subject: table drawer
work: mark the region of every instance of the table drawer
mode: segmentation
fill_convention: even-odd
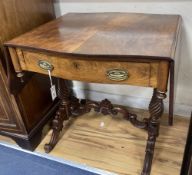
[[[47,62],[53,66],[52,75],[58,77],[71,80],[76,80],[89,82],[102,83],[128,84],[132,85],[143,86],[149,86],[156,87],[157,85],[158,62],[153,63],[137,62],[131,62],[103,61],[99,61],[84,59],[65,57],[58,57],[47,55],[40,53],[36,53],[27,51],[23,51],[17,50],[20,62],[21,68],[24,70],[46,74],[49,72],[39,67],[39,63],[43,61]]]

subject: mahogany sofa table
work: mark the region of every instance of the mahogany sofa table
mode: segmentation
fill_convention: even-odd
[[[58,141],[59,134],[63,127],[63,121],[68,119],[73,115],[79,115],[83,113],[88,112],[93,108],[98,112],[115,115],[121,112],[125,119],[129,121],[136,127],[146,130],[148,135],[144,165],[141,175],[149,175],[151,170],[152,162],[156,139],[159,134],[160,119],[163,112],[163,100],[166,96],[169,73],[170,71],[171,89],[173,89],[174,65],[174,60],[180,28],[181,18],[177,15],[160,15],[146,14],[124,13],[88,13],[80,14],[70,13],[10,41],[5,44],[5,48],[9,50],[16,73],[21,78],[26,75],[23,72],[28,71],[46,74],[51,70],[51,75],[58,78],[57,94],[60,99],[60,105],[57,113],[53,121],[53,131],[50,143],[45,145],[45,151],[48,152],[52,150]],[[106,99],[101,102],[83,101],[76,98],[70,95],[70,91],[67,87],[67,80],[75,80],[98,83],[124,84],[148,87],[154,88],[154,91],[149,108],[150,117],[142,120],[138,120],[136,115],[130,113],[127,109],[120,107],[115,107]],[[171,106],[171,116],[173,103],[173,91],[171,91]],[[172,121],[172,115],[169,120]]]

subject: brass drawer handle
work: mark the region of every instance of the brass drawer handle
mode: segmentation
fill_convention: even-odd
[[[128,77],[128,71],[123,69],[111,69],[107,71],[107,76],[110,80],[117,81],[123,81],[127,79]]]
[[[54,68],[52,64],[46,61],[42,60],[41,59],[38,63],[39,67],[47,71],[49,70],[50,71],[54,70],[52,69]]]

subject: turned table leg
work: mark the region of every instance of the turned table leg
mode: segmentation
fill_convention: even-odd
[[[161,92],[156,89],[154,89],[154,91],[149,107],[150,117],[148,123],[148,138],[147,142],[145,158],[144,163],[143,170],[141,174],[142,175],[150,175],[152,163],[154,152],[155,144],[157,136],[158,138],[159,133],[160,123],[160,119],[163,113],[164,109],[163,103],[163,99],[166,98],[166,94],[163,92]]]
[[[60,132],[62,131],[63,125],[64,120],[68,120],[69,119],[70,109],[69,111],[70,99],[70,94],[69,90],[67,86],[67,82],[64,80],[60,78],[58,78],[57,83],[58,85],[57,90],[57,94],[60,100],[60,103],[59,108],[53,121],[52,122],[52,128],[53,130],[51,138],[49,143],[47,145],[46,143],[44,148],[46,153],[50,152],[54,147],[58,141]]]

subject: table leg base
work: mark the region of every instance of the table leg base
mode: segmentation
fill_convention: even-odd
[[[154,152],[155,147],[156,139],[159,135],[160,121],[160,119],[162,115],[164,110],[163,99],[166,98],[166,94],[163,92],[161,92],[156,89],[154,89],[153,95],[151,101],[149,105],[149,111],[150,115],[148,123],[148,129],[147,127],[148,133],[148,138],[145,153],[146,151],[143,168],[141,175],[150,175],[151,171],[152,164]]]
[[[64,109],[61,107],[60,107],[56,114],[56,115],[53,121],[52,122],[52,129],[53,129],[50,141],[48,144],[45,144],[44,149],[46,153],[48,153],[54,148],[57,143],[59,139],[60,132],[62,131],[64,118],[65,118],[65,115],[63,110],[66,110]]]
[[[105,115],[109,115],[109,114],[113,116],[118,115],[116,114],[121,113],[125,119],[129,121],[136,127],[147,130],[148,123],[148,119],[144,119],[141,121],[137,119],[137,115],[131,113],[125,108],[117,106],[114,107],[109,100],[106,99],[100,102],[95,102],[87,100],[80,100],[72,96],[70,105],[68,105],[69,110],[68,113],[72,115],[66,117],[66,107],[67,106],[63,105],[62,100],[58,111],[53,121],[52,122],[52,128],[53,130],[51,138],[49,143],[44,145],[45,152],[48,153],[54,148],[57,143],[59,139],[60,132],[62,131],[63,127],[63,122],[67,119],[65,118],[70,119],[70,116],[79,116],[89,112],[94,108],[95,112],[99,112]]]
[[[70,103],[65,99],[63,98],[60,105],[59,109],[54,120],[53,121],[53,131],[50,143],[45,145],[45,152],[50,152],[54,147],[58,141],[59,139],[59,135],[63,127],[63,121],[69,119],[69,115],[72,115],[77,116],[90,112],[92,108],[93,110],[94,108],[95,112],[99,112],[103,114],[104,115],[110,115],[114,116],[118,114],[119,113],[121,113],[126,120],[130,121],[131,124],[138,128],[146,130],[148,133],[148,138],[147,142],[146,151],[143,169],[141,175],[150,175],[155,146],[156,138],[158,137],[159,133],[160,120],[159,120],[163,112],[163,100],[166,96],[164,92],[160,92],[155,89],[154,88],[153,98],[152,96],[151,102],[149,106],[150,117],[149,118],[145,118],[142,120],[138,119],[136,114],[133,114],[129,112],[126,108],[117,106],[113,106],[111,102],[110,101],[106,99],[101,101],[100,103],[87,100],[80,100],[74,97],[72,97]]]
[[[159,130],[159,126],[155,126],[156,124],[155,125],[151,127],[154,127],[148,130],[151,130],[151,129],[155,131],[151,133],[148,131],[148,138],[145,153],[146,151],[144,162],[143,169],[141,175],[150,175],[152,164],[154,152],[155,146],[157,135],[154,133],[158,133]]]
[[[85,112],[90,112],[92,108],[93,110],[94,108],[95,112],[99,112],[103,114],[104,115],[110,115],[114,116],[120,113],[123,115],[123,118],[131,122],[131,124],[135,126],[136,127],[143,129],[147,129],[148,121],[148,119],[138,120],[138,118],[136,114],[133,114],[129,112],[126,108],[118,106],[113,106],[111,102],[109,100],[105,99],[100,102],[101,103],[97,102],[87,101],[87,103],[85,105]]]
[[[70,103],[71,105],[70,96],[70,92],[67,86],[67,81],[64,80],[60,78],[58,78],[57,81],[57,93],[60,100],[59,108],[56,113],[55,117],[52,122],[52,128],[53,130],[50,141],[48,144],[45,144],[44,149],[46,153],[48,153],[54,148],[57,143],[59,139],[60,132],[62,131],[63,127],[63,122],[68,120],[70,115],[71,115],[70,110]]]

